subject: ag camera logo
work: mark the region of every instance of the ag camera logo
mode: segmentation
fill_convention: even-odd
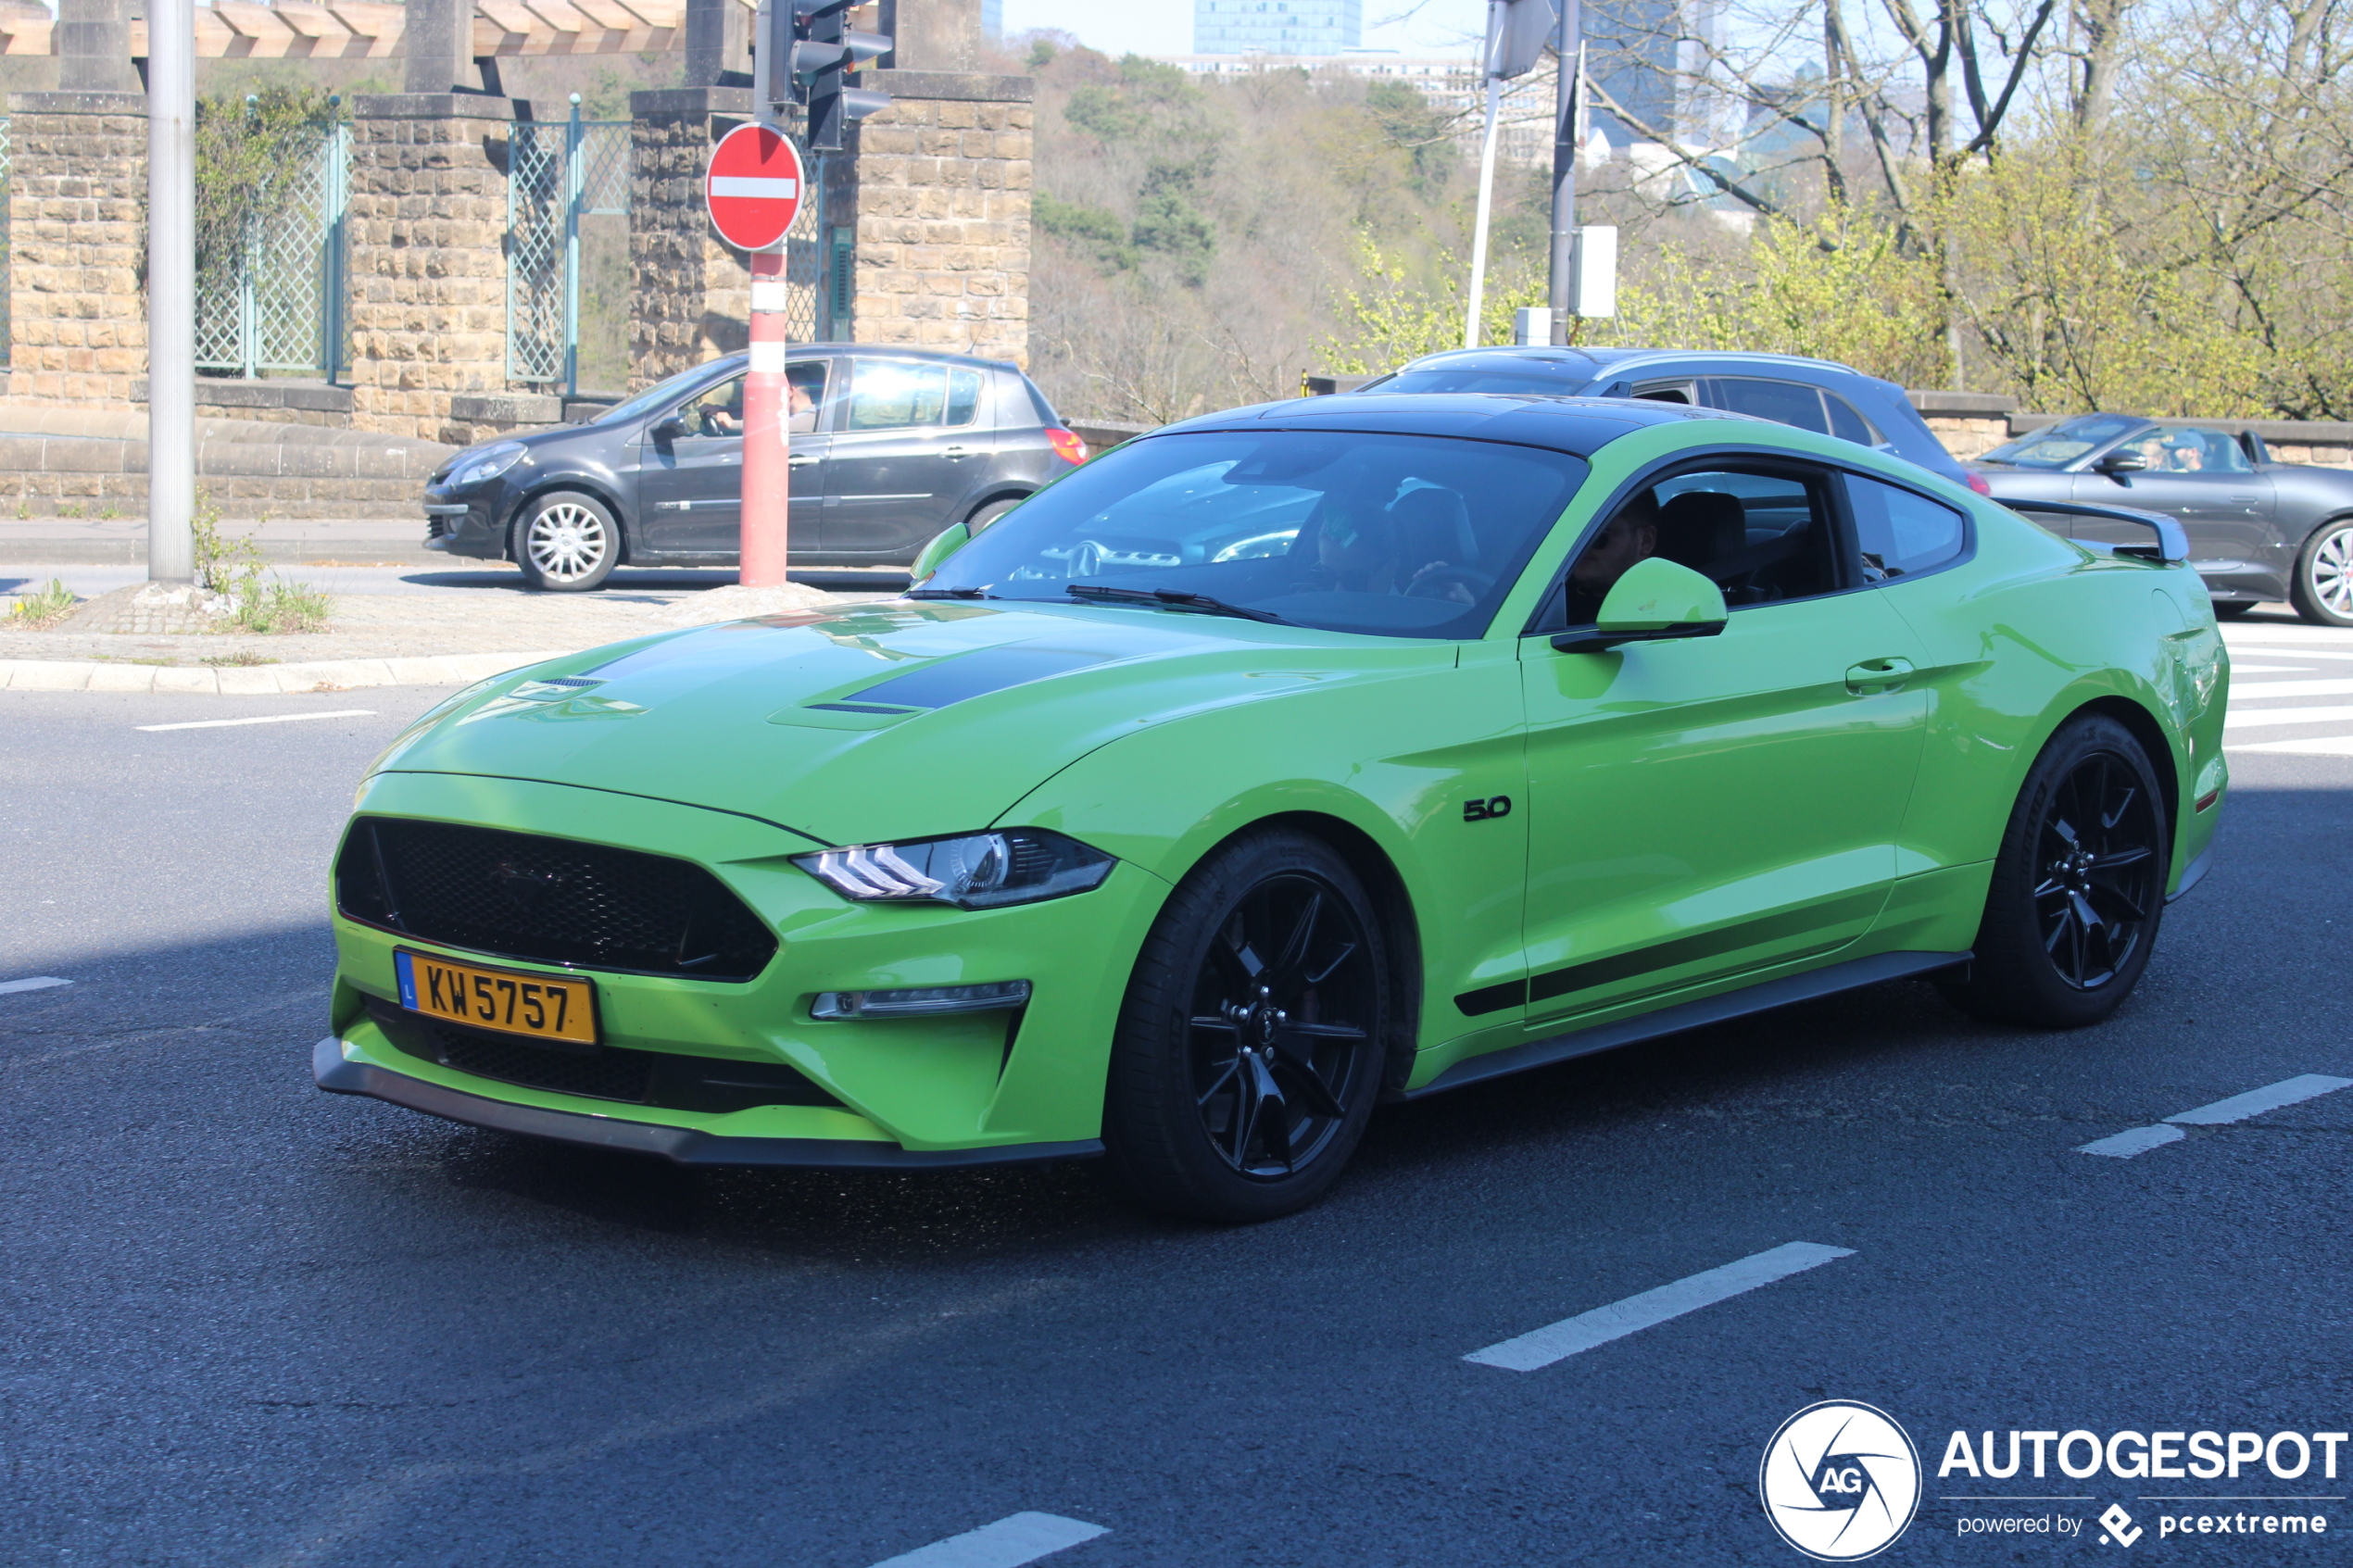
[[[1784,1422],[1768,1443],[1760,1467],[1759,1492],[1767,1515],[1785,1542],[1806,1556],[1824,1562],[1853,1562],[1870,1557],[1892,1544],[1906,1531],[1915,1513],[1921,1490],[1921,1463],[1907,1433],[1882,1411],[1855,1401],[1829,1400],[1806,1408]]]

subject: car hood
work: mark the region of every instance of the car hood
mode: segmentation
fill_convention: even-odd
[[[1139,609],[893,601],[702,627],[576,655],[491,681],[421,721],[380,758],[376,770],[521,778],[624,793],[745,814],[834,845],[959,832],[988,825],[1058,770],[1120,736],[1194,712],[1453,659],[1451,645],[1362,637],[1221,618]]]

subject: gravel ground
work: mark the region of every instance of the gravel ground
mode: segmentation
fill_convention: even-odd
[[[192,666],[211,662],[292,662],[590,647],[669,629],[684,620],[724,619],[799,607],[791,602],[744,602],[730,571],[638,571],[616,572],[603,591],[577,596],[529,592],[511,567],[479,570],[305,568],[287,574],[333,596],[332,629],[321,633],[264,635],[252,633],[119,634],[16,630],[0,619],[0,659],[99,660]],[[135,567],[7,567],[0,577],[0,609],[57,578],[85,599],[140,579]],[[903,574],[808,573],[812,600],[797,584],[785,598],[815,604],[883,598],[905,584]],[[686,608],[711,595],[708,615]]]

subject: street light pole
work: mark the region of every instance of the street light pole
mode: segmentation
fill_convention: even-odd
[[[195,171],[193,0],[149,0],[149,108],[148,292],[148,578],[157,582],[189,582],[193,577],[195,310],[194,248]]]
[[[1552,315],[1552,342],[1567,343],[1575,269],[1577,127],[1582,82],[1581,0],[1561,0],[1556,41],[1556,119],[1553,170],[1553,203],[1548,301]]]

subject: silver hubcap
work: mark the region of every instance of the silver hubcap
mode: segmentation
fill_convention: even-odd
[[[573,582],[585,577],[602,564],[611,546],[604,520],[580,504],[559,501],[540,511],[529,525],[524,546],[533,567],[550,581]]]
[[[2318,601],[2334,615],[2353,619],[2353,528],[2339,529],[2322,540],[2314,552],[2309,570],[2310,585]]]

